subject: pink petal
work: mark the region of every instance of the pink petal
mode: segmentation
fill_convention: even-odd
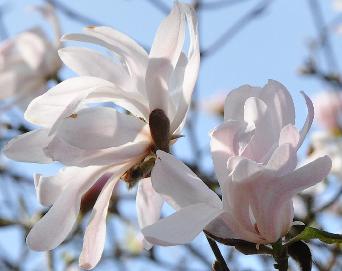
[[[212,207],[219,208],[222,206],[221,201],[218,196],[203,183],[188,167],[171,155],[162,151],[157,151],[157,158],[156,163],[152,171],[151,177],[153,188],[159,193],[166,196],[165,200],[173,207],[176,209],[199,203],[205,203]]]
[[[230,120],[232,121],[227,121],[222,124],[214,130],[211,134],[211,139],[210,144],[212,157],[214,164],[216,174],[219,181],[220,182],[225,179],[228,173],[227,164],[228,158],[235,155],[238,155],[238,144],[240,138],[239,135],[243,128],[244,128],[244,124],[240,122]]]
[[[142,232],[146,240],[151,243],[163,246],[169,246],[183,244],[190,242],[213,220],[222,213],[222,210],[208,205],[205,203],[199,203],[197,204],[191,205],[181,209],[172,215],[158,221],[158,222],[143,229]]]

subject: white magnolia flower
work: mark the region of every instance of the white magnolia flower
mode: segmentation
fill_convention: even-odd
[[[328,154],[332,161],[331,173],[337,177],[342,180],[342,137],[334,135],[328,132],[322,131],[317,131],[312,133],[311,140],[311,147],[312,151],[307,159],[311,160],[316,158],[324,154]]]
[[[170,199],[171,205],[177,210],[174,214],[147,227],[142,230],[145,237],[151,243],[162,245],[170,245],[183,244],[190,241],[205,229],[219,238],[241,239],[259,244],[266,244],[273,243],[286,234],[292,225],[293,215],[293,207],[292,198],[299,192],[319,182],[328,174],[331,167],[331,159],[326,156],[320,157],[300,168],[296,168],[297,164],[296,154],[304,139],[311,125],[313,117],[313,107],[309,98],[304,94],[308,108],[308,117],[302,130],[298,131],[294,125],[295,121],[295,113],[292,99],[286,88],[276,81],[270,81],[265,87],[261,88],[243,86],[229,93],[225,102],[224,123],[214,130],[211,141],[211,149],[216,173],[222,192],[222,200],[212,191],[186,166],[169,154],[161,151],[157,152],[158,157],[152,172],[152,184],[156,191]]]
[[[60,33],[59,24],[54,11],[50,5],[36,8],[44,17],[50,21],[55,32],[56,39],[54,43],[49,40],[41,29],[37,27],[23,32],[12,38],[3,42],[0,46],[0,100],[7,99],[11,99],[10,105],[16,104],[25,110],[32,99],[42,94],[46,89],[48,80],[55,77],[57,72],[61,66],[61,62],[58,56],[57,51],[60,45],[59,39],[61,35]],[[7,109],[9,105],[5,105]]]
[[[5,150],[8,157],[18,161],[42,163],[60,162],[67,166],[57,176],[49,177],[36,176],[36,187],[39,199],[45,205],[52,205],[49,211],[33,228],[27,238],[28,245],[34,250],[47,250],[55,248],[63,241],[72,229],[79,211],[82,197],[104,173],[113,175],[105,184],[95,204],[91,218],[85,234],[82,252],[80,258],[80,267],[87,269],[93,268],[101,257],[105,240],[107,210],[113,187],[124,174],[127,181],[146,177],[145,171],[151,168],[151,159],[156,149],[168,150],[171,139],[176,138],[184,124],[199,67],[199,49],[196,17],[192,8],[184,4],[176,3],[168,17],[161,22],[149,54],[131,38],[109,27],[87,27],[84,34],[72,34],[64,36],[64,40],[75,40],[100,45],[111,51],[118,58],[116,62],[90,49],[70,47],[59,50],[62,61],[81,76],[66,80],[31,102],[25,114],[25,119],[42,127],[10,141]],[[159,217],[163,200],[152,188],[150,177],[139,181],[137,196],[137,209],[139,223],[141,227],[154,223]],[[129,111],[131,115],[122,114],[112,108],[90,105],[106,101],[113,102]],[[182,52],[185,41],[186,24],[188,28],[190,44],[187,54]]]

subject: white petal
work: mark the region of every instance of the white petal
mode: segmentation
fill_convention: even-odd
[[[48,135],[49,131],[48,129],[37,129],[39,130],[32,131],[19,136],[15,138],[8,142],[6,146],[4,147],[3,152],[8,158],[18,161],[22,162],[43,163],[50,163],[54,161],[44,153],[44,148],[50,143],[51,139]]]
[[[64,189],[63,193],[59,196],[50,209],[33,227],[27,237],[27,243],[30,248],[37,251],[49,250],[53,249],[63,242],[72,229],[76,221],[79,212],[82,195],[95,183],[101,175],[105,173],[108,167],[99,167],[93,166],[91,167],[83,168],[78,171],[73,171],[69,178],[70,181],[68,186]]]
[[[121,176],[129,167],[124,167],[120,166],[122,167],[117,168],[114,173],[110,180],[106,183],[101,192],[93,208],[90,221],[87,227],[85,232],[82,251],[79,260],[79,266],[84,269],[88,270],[94,268],[100,260],[104,247],[105,243],[106,229],[106,220],[108,208],[113,189],[116,184]]]
[[[205,203],[198,203],[181,209],[172,215],[159,221],[156,223],[143,229],[142,232],[146,240],[151,243],[163,246],[168,246],[184,244],[191,242],[209,223],[222,213],[222,210],[208,205]]]
[[[45,42],[46,38],[41,30],[36,28],[31,31],[24,32],[19,35],[15,40],[16,49],[21,56],[29,65],[33,69],[38,69],[42,63],[44,59],[44,55],[46,52],[46,44]]]
[[[125,63],[127,63],[131,76],[136,83],[143,96],[145,93],[145,91],[143,79],[145,76],[148,59],[147,54],[144,49],[128,36],[112,28],[103,26],[101,27],[89,27],[85,29],[85,34],[70,34],[63,36],[62,40],[72,40],[92,43],[100,45],[114,52],[123,58]]]
[[[171,122],[171,132],[174,132],[177,128],[181,129],[184,125],[186,116],[189,109],[190,104],[192,95],[195,85],[198,74],[200,62],[200,53],[198,31],[197,24],[197,20],[195,11],[189,6],[184,4],[180,4],[184,10],[187,19],[190,38],[190,44],[188,54],[188,62],[185,68],[183,82],[182,93],[182,97],[178,103],[177,112],[175,116]]]
[[[25,112],[25,118],[29,121],[40,126],[51,127],[58,119],[66,117],[74,113],[81,102],[85,99],[88,101],[98,101],[102,102],[107,101],[112,101],[125,108],[138,116],[146,116],[147,108],[141,103],[135,100],[134,96],[130,95],[118,88],[110,82],[99,78],[86,76],[82,77],[77,77],[66,80],[54,87],[41,96],[33,100]]]
[[[149,101],[150,113],[155,109],[161,109],[167,113],[168,111],[168,101],[169,97],[168,90],[168,84],[173,71],[174,71],[182,50],[185,36],[185,30],[184,26],[185,20],[184,15],[181,10],[181,6],[177,3],[175,3],[174,7],[169,15],[163,20],[158,29],[149,55],[149,60],[145,78],[147,95]]]
[[[146,130],[146,123],[135,117],[120,113],[111,108],[103,107],[95,107],[82,109],[73,116],[62,120],[55,134],[69,144],[82,149],[92,150],[113,147],[117,147],[127,143],[135,141],[140,134],[144,133],[148,134]],[[79,138],[81,134],[83,138]]]
[[[157,159],[151,175],[152,183],[155,190],[159,193],[166,196],[165,200],[176,209],[199,203],[205,203],[210,206],[217,208],[221,208],[221,201],[217,195],[211,190],[184,164],[168,153],[161,151],[157,151]]]
[[[119,164],[128,162],[134,159],[141,159],[145,154],[150,146],[150,141],[146,141],[145,139],[141,139],[116,147],[111,147],[103,149],[98,149],[92,150],[82,149],[71,145],[56,136],[44,150],[54,161],[59,161],[65,165],[72,166],[86,167],[92,165],[102,165]]]
[[[164,202],[163,198],[156,192],[152,186],[151,178],[147,178],[139,181],[137,193],[136,198],[136,205],[138,221],[140,229],[155,223],[159,220],[161,212],[162,206]],[[144,239],[144,245],[145,249],[150,249],[151,245]]]
[[[37,197],[39,201],[42,205],[48,206],[52,205],[61,194],[64,190],[64,189],[69,183],[73,181],[72,178],[80,172],[80,168],[74,167],[64,167],[59,171],[57,175],[53,176],[43,176],[37,173],[34,177],[34,181],[36,192]]]
[[[127,91],[131,91],[133,87],[129,75],[122,65],[115,63],[108,58],[97,52],[87,48],[75,47],[69,47],[58,50],[58,53],[64,64],[81,76],[89,76],[98,77],[114,83],[117,86]]]

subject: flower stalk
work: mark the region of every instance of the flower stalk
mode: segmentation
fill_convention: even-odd
[[[277,270],[282,271],[287,271],[288,269],[288,254],[287,247],[282,245],[282,239],[279,239],[276,243],[272,244],[273,252],[273,256],[276,262],[276,263],[274,266]]]
[[[226,262],[223,256],[222,255],[220,250],[215,240],[206,235],[206,237],[211,248],[215,256],[216,260],[217,261],[220,267],[218,270],[226,271],[230,271],[229,267],[228,267]],[[213,270],[216,271],[215,266],[215,262],[213,265]]]

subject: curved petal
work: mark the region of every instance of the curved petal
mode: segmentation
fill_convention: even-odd
[[[171,121],[171,132],[181,129],[184,125],[187,113],[189,109],[190,104],[192,95],[195,85],[199,70],[200,60],[200,53],[198,31],[197,23],[197,19],[195,11],[188,5],[180,4],[184,10],[187,20],[190,38],[190,44],[188,53],[187,57],[188,61],[184,71],[184,74],[182,90],[182,95],[178,103],[177,110],[176,114]]]
[[[144,133],[148,134],[146,130],[146,123],[135,117],[120,113],[111,108],[103,107],[95,107],[82,109],[72,116],[62,120],[55,134],[58,137],[67,143],[73,146],[81,149],[90,150],[103,149],[111,147],[117,147],[136,140],[140,134]]]
[[[331,166],[331,160],[326,156],[316,159],[316,160],[297,170],[280,178],[266,178],[268,177],[259,178],[257,182],[251,184],[250,188],[253,194],[250,197],[252,210],[255,217],[258,228],[261,234],[270,242],[274,242],[282,236],[289,228],[292,222],[293,214],[292,203],[291,199],[295,194],[321,181],[329,173]]]
[[[53,204],[72,180],[72,177],[78,174],[81,168],[73,167],[64,167],[59,171],[57,175],[53,176],[43,176],[37,173],[34,177],[34,181],[36,192],[37,197],[40,203],[45,206],[49,206]]]
[[[224,180],[229,173],[227,167],[227,162],[229,157],[233,156],[238,155],[238,144],[240,140],[239,135],[241,130],[245,127],[244,123],[237,121],[230,120],[225,122],[216,128],[214,130],[211,134],[211,139],[210,143],[212,158],[214,163],[215,171],[217,178],[221,184],[221,180]]]
[[[143,229],[142,232],[146,240],[151,243],[163,246],[169,246],[189,243],[213,220],[222,213],[222,209],[220,209],[210,206],[205,203],[199,203],[197,204],[191,205],[181,209],[170,216],[160,220],[158,222]]]
[[[82,101],[86,99],[89,101],[112,101],[125,108],[138,116],[146,116],[146,107],[140,102],[136,101],[134,96],[127,93],[116,87],[113,83],[99,78],[87,76],[82,76],[68,79],[59,84],[40,96],[33,100],[28,107],[25,113],[25,118],[32,123],[46,127],[50,127],[59,119],[69,116],[74,113]]]
[[[168,101],[169,97],[168,88],[168,84],[171,76],[175,68],[182,51],[185,35],[185,30],[184,26],[185,20],[181,5],[176,2],[170,14],[163,20],[158,29],[149,55],[149,60],[146,72],[146,77],[145,79],[147,95],[149,102],[149,108],[151,113],[154,109],[161,109],[167,113],[168,111]]]
[[[108,58],[97,52],[93,50],[87,48],[75,47],[68,47],[59,50],[58,52],[60,57],[64,63],[66,65],[72,70],[81,76],[89,76],[98,77],[104,79],[113,83],[118,87],[127,91],[132,91],[133,87],[129,75],[122,65],[115,63]],[[140,93],[135,93],[138,95]]]
[[[39,251],[49,250],[53,249],[63,242],[72,229],[76,221],[79,212],[82,195],[93,185],[104,172],[110,168],[104,167],[91,166],[91,167],[84,168],[77,170],[73,170],[68,176],[69,180],[69,185],[65,188],[63,192],[57,199],[49,210],[34,226],[28,235],[26,240],[29,247],[34,250]]]
[[[139,181],[137,193],[136,198],[136,205],[138,221],[140,229],[145,228],[145,227],[153,224],[159,220],[161,212],[162,206],[164,202],[163,198],[156,192],[152,186],[151,178],[147,178]],[[145,249],[150,249],[152,246],[144,239],[144,245]]]
[[[263,88],[259,96],[259,98],[263,100],[267,105],[268,109],[272,112],[271,116],[272,116],[272,128],[278,132],[286,125],[295,123],[295,111],[294,104],[289,92],[286,87],[277,81],[273,80],[268,80],[268,82]]]
[[[43,33],[38,27],[33,29],[22,33],[15,38],[14,42],[17,50],[20,55],[31,68],[36,70],[40,68],[44,60],[44,56],[46,52],[47,48],[46,43],[46,38]]]
[[[179,161],[174,156],[162,151],[157,151],[157,159],[151,174],[151,177],[153,188],[159,193],[166,196],[165,200],[174,208],[177,209],[199,203],[205,203],[209,206],[220,208],[222,207],[221,201],[218,196],[203,183],[186,165]]]
[[[257,97],[259,92],[261,91],[261,88],[257,87],[253,87],[249,85],[244,85],[240,87],[235,89],[234,89],[228,93],[228,94],[225,101],[224,110],[224,119],[225,121],[229,120],[233,120],[244,121],[244,105],[246,100],[250,97]]]
[[[296,168],[297,164],[297,158],[296,149],[292,147],[289,143],[281,145],[277,148],[276,148],[268,162],[266,166],[266,168],[270,169],[271,170],[276,171],[277,176],[282,176],[290,173]]]
[[[302,144],[308,132],[311,127],[313,121],[314,115],[314,109],[313,104],[310,98],[303,92],[301,92],[305,99],[306,105],[307,105],[308,113],[305,123],[300,132],[300,138],[297,149],[298,148],[302,145]]]
[[[100,45],[114,52],[123,58],[127,64],[129,68],[130,74],[136,83],[138,87],[137,88],[144,97],[145,95],[144,81],[148,60],[148,56],[145,50],[140,46],[132,39],[126,35],[112,28],[108,27],[100,26],[102,27],[89,27],[85,28],[85,34],[69,34],[62,37],[63,40],[70,40],[93,43],[94,44]]]
[[[89,270],[95,267],[99,261],[101,257],[104,247],[105,243],[106,229],[106,220],[108,208],[113,189],[116,184],[122,175],[131,165],[121,166],[111,170],[114,170],[113,176],[111,178],[105,185],[102,190],[93,208],[90,220],[85,232],[82,251],[79,260],[79,266],[84,269]]]
[[[49,156],[45,154],[44,149],[53,139],[48,136],[49,130],[47,129],[37,129],[39,130],[32,131],[16,137],[7,143],[3,149],[3,153],[9,158],[18,161],[22,162],[43,163],[49,163],[54,162]]]

